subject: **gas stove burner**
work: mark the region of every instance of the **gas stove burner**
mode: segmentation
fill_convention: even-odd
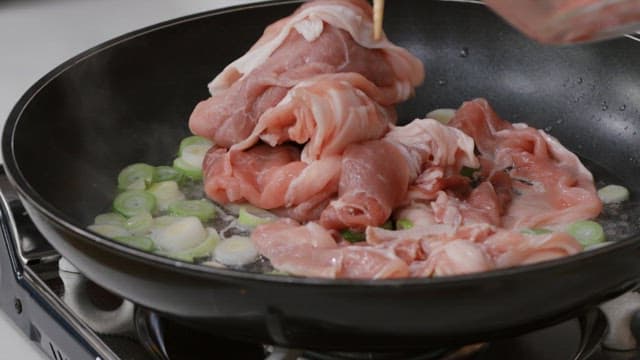
[[[190,327],[160,315],[153,311],[138,306],[135,313],[135,325],[138,336],[145,349],[152,355],[154,360],[174,360],[189,359],[195,354],[208,353],[221,353],[230,358],[242,360],[246,359],[289,360],[486,360],[497,359],[544,360],[626,359],[622,357],[601,357],[600,344],[607,330],[607,324],[604,315],[598,310],[589,311],[578,319],[563,323],[559,325],[513,338],[500,340],[490,343],[482,343],[464,346],[459,348],[380,352],[325,351],[292,349],[274,346],[268,346],[229,339]]]
[[[154,360],[175,360],[190,359],[199,354],[224,354],[225,358],[243,360],[265,359],[265,348],[260,344],[239,341],[218,336],[186,326],[178,322],[167,319],[155,312],[141,307],[136,307],[134,318],[135,326],[139,341]]]
[[[203,331],[199,331],[163,317],[157,313],[138,306],[135,312],[135,325],[138,337],[145,348],[156,360],[187,359],[195,353],[205,352],[212,348],[235,359],[264,359],[273,360],[277,359],[296,360],[462,360],[469,359],[478,352],[486,348],[487,344],[478,344],[467,346],[457,349],[435,349],[406,351],[372,352],[318,351],[290,349],[268,345],[266,346],[222,338]]]
[[[302,358],[310,360],[459,360],[472,359],[474,355],[486,348],[488,344],[482,343],[463,347],[454,350],[448,349],[437,349],[417,351],[397,352],[328,352],[306,351],[302,352]]]
[[[425,351],[391,352],[365,352],[361,353],[341,352],[326,352],[306,351],[301,355],[310,360],[399,360],[403,359],[410,360],[435,360],[440,359],[449,351],[445,350],[427,350]]]

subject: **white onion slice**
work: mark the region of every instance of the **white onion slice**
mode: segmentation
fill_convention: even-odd
[[[221,242],[214,250],[214,256],[215,260],[222,264],[229,266],[241,266],[246,265],[256,260],[258,256],[258,252],[253,243],[249,237],[234,235]]]
[[[203,226],[200,220],[196,217],[183,217],[165,226],[156,227],[152,228],[151,237],[157,247],[168,252],[177,252],[192,248],[205,241],[208,235],[207,231]]]

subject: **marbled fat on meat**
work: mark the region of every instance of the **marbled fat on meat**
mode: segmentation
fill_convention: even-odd
[[[376,140],[358,144],[352,144],[345,151],[342,158],[338,198],[330,203],[328,207],[321,214],[320,223],[327,228],[336,229],[348,228],[362,230],[371,224],[375,226],[383,224],[391,214],[392,210],[401,203],[404,199],[410,179],[409,169],[403,156],[394,145],[384,140]]]
[[[334,240],[330,231],[313,222],[301,225],[292,220],[284,219],[276,222],[260,226],[252,233],[252,239],[260,253],[266,256],[277,269],[299,275],[336,278],[361,278],[368,279],[402,277],[408,276],[408,267],[405,262],[390,252],[379,249],[355,245],[338,245]]]
[[[418,119],[405,126],[394,127],[382,140],[372,141],[350,145],[343,154],[342,173],[340,180],[338,199],[331,202],[320,218],[320,222],[323,226],[334,229],[347,228],[362,230],[368,226],[380,226],[389,218],[393,209],[407,201],[407,190],[425,168],[436,166],[446,169],[448,173],[459,172],[462,166],[478,166],[478,161],[473,153],[473,140],[459,130],[448,127],[432,119]]]
[[[301,221],[313,220],[319,216],[318,206],[326,205],[330,197],[337,193],[341,167],[341,157],[328,157],[309,164],[300,161],[300,152],[295,146],[283,146],[271,147],[262,143],[245,151],[230,151],[226,149],[213,147],[205,156],[204,165],[204,188],[208,197],[222,204],[233,202],[248,202],[260,208],[282,210],[281,208],[292,208],[288,215]]]
[[[372,277],[411,276],[419,277],[464,274],[545,261],[574,254],[582,250],[582,246],[562,229],[570,222],[597,216],[602,206],[596,194],[591,175],[575,156],[548,134],[521,124],[513,125],[499,118],[484,99],[478,99],[462,105],[449,127],[436,122],[417,120],[403,127],[395,127],[381,140],[350,145],[344,153],[339,193],[321,214],[320,223],[324,229],[365,228],[366,244],[348,245],[334,232],[338,247],[330,251],[342,266],[329,277],[363,277],[365,273]],[[382,205],[394,212],[391,218],[409,220],[414,226],[409,229],[388,230],[378,227],[386,218]],[[462,166],[481,166],[475,181],[457,181]],[[394,177],[404,185],[393,191],[401,196],[395,199],[382,180]],[[551,232],[539,235],[522,233],[521,229],[545,226]],[[287,258],[279,258],[279,264],[287,264]],[[263,239],[270,236],[269,231],[262,231]],[[388,274],[387,266],[395,270]],[[370,267],[362,265],[371,260]],[[406,266],[398,266],[400,259]]]
[[[262,114],[252,132],[245,140],[232,146],[230,150],[243,150],[251,147],[261,140],[269,145],[274,146],[287,142],[293,142],[304,145],[301,156],[302,161],[309,162],[328,156],[341,155],[349,144],[381,138],[396,121],[395,107],[383,106],[384,98],[379,88],[359,73],[340,73],[316,76],[293,87],[282,101]]]
[[[205,193],[219,203],[246,202],[278,214],[280,220],[258,226],[250,235],[260,254],[268,258],[276,269],[300,276],[370,279],[443,276],[472,273],[538,262],[575,254],[583,247],[563,230],[572,221],[595,218],[602,209],[590,171],[552,136],[523,124],[512,124],[500,118],[483,98],[463,103],[447,126],[433,119],[417,119],[404,126],[396,126],[395,104],[407,99],[424,76],[420,60],[386,40],[372,40],[371,7],[365,0],[316,0],[305,3],[294,14],[269,26],[249,52],[226,67],[209,85],[212,97],[198,104],[189,121],[194,133],[210,138],[217,144],[206,154],[203,167]],[[408,220],[413,227],[393,230],[380,227],[389,220]],[[352,244],[344,230],[363,232],[366,240]],[[547,234],[522,233],[527,228],[547,228]]]
[[[262,37],[247,53],[227,66],[209,85],[211,97],[197,104],[190,118],[189,125],[193,133],[212,139],[218,146],[227,147],[244,140],[250,135],[264,112],[280,103],[291,89],[302,81],[308,81],[316,75],[338,73],[359,73],[377,86],[381,95],[379,99],[382,106],[390,106],[405,100],[413,94],[413,88],[423,81],[424,73],[422,63],[407,51],[389,42],[385,37],[379,41],[373,41],[372,31],[371,6],[364,0],[315,0],[302,5],[294,14],[275,23],[268,27]]]
[[[543,227],[552,227],[583,219],[595,218],[601,212],[602,204],[597,195],[592,176],[575,155],[565,148],[554,138],[542,131],[529,127],[524,124],[511,124],[499,118],[484,99],[478,99],[463,104],[451,122],[451,126],[456,127],[473,137],[480,154],[483,165],[482,172],[487,177],[503,176],[507,172],[514,195],[502,219],[504,227],[513,229]]]

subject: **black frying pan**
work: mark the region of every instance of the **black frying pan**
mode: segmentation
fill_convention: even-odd
[[[637,235],[602,249],[551,262],[467,276],[441,278],[373,281],[327,280],[269,276],[181,263],[129,248],[84,230],[95,214],[103,212],[113,198],[115,176],[124,165],[140,161],[155,164],[169,164],[180,139],[188,134],[187,118],[197,101],[207,97],[206,83],[228,63],[246,51],[267,24],[294,11],[296,3],[273,3],[205,13],[161,24],[120,37],[81,54],[53,70],[30,89],[13,109],[4,131],[2,149],[8,173],[18,189],[31,216],[56,249],[94,281],[135,302],[197,326],[228,335],[296,347],[368,349],[386,349],[482,340],[521,332],[556,323],[633,287],[640,280],[640,242]],[[562,48],[540,46],[518,34],[481,5],[475,3],[414,0],[395,0],[387,3],[385,30],[393,41],[408,48],[425,62],[428,77],[415,98],[400,107],[400,118],[406,121],[439,107],[457,107],[462,101],[479,96],[488,98],[502,116],[513,121],[525,121],[549,131],[590,162],[597,176],[628,186],[636,195],[640,189],[640,163],[640,42],[627,38],[603,43]]]

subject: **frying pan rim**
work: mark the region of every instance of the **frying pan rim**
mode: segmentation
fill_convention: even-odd
[[[481,280],[497,280],[538,271],[550,270],[565,266],[569,263],[581,261],[597,256],[611,256],[632,246],[640,246],[640,234],[633,235],[604,247],[557,259],[534,264],[525,265],[470,274],[430,278],[370,279],[334,279],[281,276],[247,272],[190,263],[172,259],[127,246],[76,225],[77,221],[71,219],[42,197],[28,182],[20,169],[14,151],[14,142],[18,124],[24,111],[35,97],[52,81],[77,64],[111,47],[154,31],[204,18],[243,11],[247,9],[276,6],[302,2],[302,0],[278,0],[244,4],[196,13],[154,24],[113,38],[82,52],[59,65],[42,77],[23,94],[11,111],[4,126],[2,137],[2,151],[6,173],[22,198],[53,223],[77,235],[84,241],[88,241],[118,256],[124,256],[156,266],[170,266],[172,270],[201,277],[219,277],[249,281],[271,282],[303,286],[348,287],[356,286],[377,288],[382,287],[447,286],[453,283],[460,285]],[[485,6],[480,0],[437,0],[444,2],[466,3]],[[628,39],[640,42],[634,35],[627,35]]]

